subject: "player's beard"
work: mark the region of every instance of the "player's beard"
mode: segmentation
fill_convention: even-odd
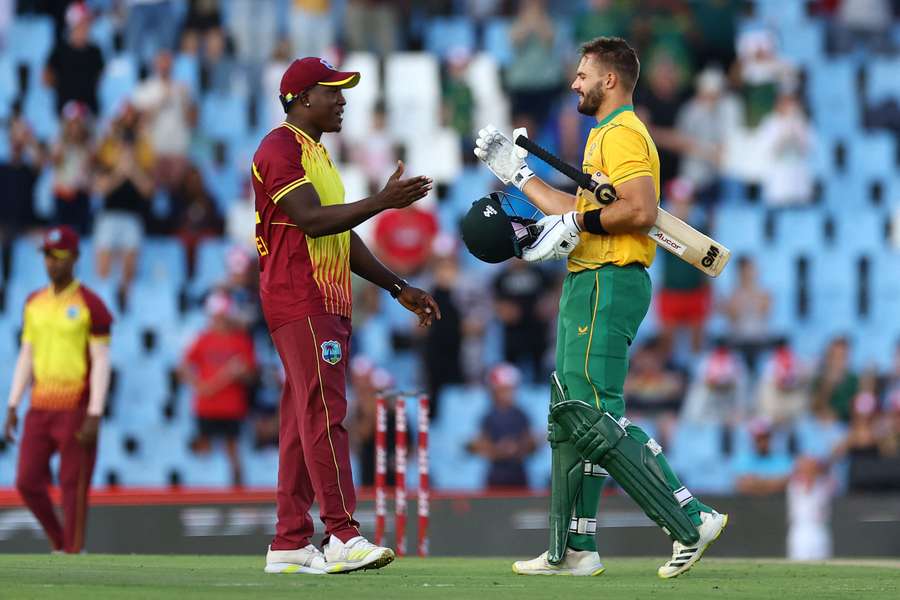
[[[595,116],[605,98],[605,94],[600,84],[597,84],[594,88],[590,89],[582,98],[577,107],[578,112],[584,115],[591,116]]]

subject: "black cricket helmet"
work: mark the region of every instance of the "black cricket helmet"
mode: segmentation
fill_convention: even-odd
[[[539,232],[535,224],[535,217],[539,212],[525,200],[502,191],[497,191],[489,194],[475,201],[461,222],[460,227],[463,240],[469,252],[478,259],[488,263],[499,263],[513,257],[521,258],[523,250],[535,241]],[[520,212],[530,212],[530,216],[523,216]]]

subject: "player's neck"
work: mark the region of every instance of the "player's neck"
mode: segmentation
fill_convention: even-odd
[[[53,288],[54,294],[58,294],[62,292],[69,287],[74,280],[73,274],[68,276],[51,282]]]
[[[601,123],[615,113],[624,107],[633,105],[633,98],[629,95],[625,96],[608,97],[602,104],[595,116],[598,122]]]
[[[288,115],[285,119],[286,122],[295,127],[301,130],[318,143],[321,139],[322,131],[308,122],[294,115]]]

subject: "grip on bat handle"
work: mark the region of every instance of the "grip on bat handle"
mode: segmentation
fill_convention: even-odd
[[[592,181],[591,177],[563,161],[548,151],[526,136],[520,135],[514,139],[514,144],[519,146],[527,150],[579,185],[581,187],[588,190],[593,193],[596,186],[596,182]]]

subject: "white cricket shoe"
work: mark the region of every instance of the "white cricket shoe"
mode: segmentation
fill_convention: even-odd
[[[548,554],[546,551],[534,559],[514,562],[512,568],[514,573],[522,575],[558,575],[581,576],[597,576],[604,572],[605,568],[600,561],[598,553],[594,551],[579,551],[568,548],[561,563],[557,565],[551,564],[547,559]]]
[[[272,550],[270,545],[267,551],[265,573],[306,574],[312,574],[321,575],[326,574],[326,563],[324,555],[314,545],[310,544],[305,547],[294,550]]]
[[[379,569],[391,563],[395,557],[393,550],[373,544],[361,536],[357,536],[344,543],[332,535],[324,549],[324,555],[326,562],[326,572],[330,574],[345,573],[363,569]]]
[[[728,515],[713,511],[712,513],[700,512],[701,524],[698,529],[700,539],[694,546],[686,546],[677,541],[673,542],[673,557],[658,569],[658,576],[665,579],[673,578],[689,570],[702,556],[706,550],[721,534],[728,522]]]

